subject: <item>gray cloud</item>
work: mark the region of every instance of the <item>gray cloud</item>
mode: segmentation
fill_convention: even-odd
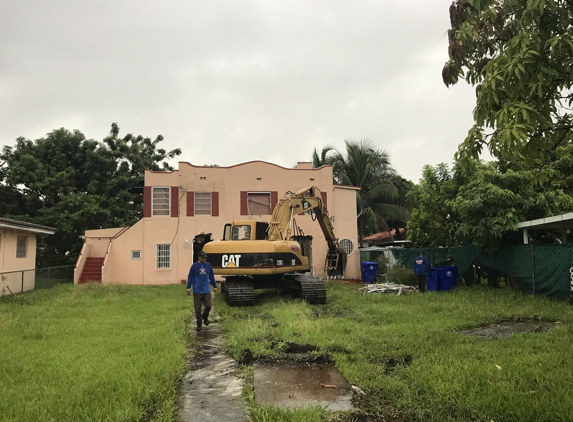
[[[447,90],[441,81],[441,68],[447,57],[448,0],[314,1],[269,2],[265,1],[185,1],[139,2],[131,0],[116,1],[26,0],[17,2],[3,2],[0,23],[0,141],[11,146],[19,135],[33,140],[56,128],[79,129],[89,138],[103,139],[112,122],[118,122],[122,132],[165,137],[164,148],[182,148],[181,160],[197,164],[231,165],[250,160],[266,160],[289,168],[298,161],[309,160],[313,149],[329,145],[343,151],[345,139],[369,139],[390,154],[393,167],[404,177],[417,182],[424,165],[452,161],[454,152],[472,124],[473,88],[461,84]]]

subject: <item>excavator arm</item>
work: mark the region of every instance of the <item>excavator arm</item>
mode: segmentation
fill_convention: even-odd
[[[295,193],[289,192],[280,200],[273,211],[269,225],[268,232],[268,240],[289,240],[293,235],[295,224],[294,217],[298,214],[308,210],[312,210],[317,219],[328,245],[328,250],[325,269],[330,276],[338,275],[342,275],[345,265],[346,257],[344,252],[340,248],[327,209],[324,204],[320,190],[315,186],[310,186]]]

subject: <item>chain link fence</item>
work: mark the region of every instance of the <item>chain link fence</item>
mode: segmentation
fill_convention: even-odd
[[[34,289],[50,288],[58,284],[65,283],[73,283],[74,271],[74,265],[43,268],[39,268],[34,270],[30,270],[6,272],[0,273],[0,296],[22,293]]]
[[[63,266],[43,268],[36,269],[36,276],[35,287],[36,289],[43,288],[50,288],[57,284],[64,283],[73,283],[74,275],[74,265],[66,265],[68,266]]]

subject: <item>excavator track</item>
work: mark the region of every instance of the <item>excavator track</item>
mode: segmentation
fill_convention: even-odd
[[[315,277],[307,275],[287,275],[288,279],[297,286],[296,291],[297,289],[302,299],[311,304],[326,304],[326,286],[323,281]]]
[[[227,277],[223,287],[222,292],[227,303],[231,306],[252,306],[254,303],[254,289],[253,282],[245,277]]]

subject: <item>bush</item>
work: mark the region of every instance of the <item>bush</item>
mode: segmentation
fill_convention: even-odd
[[[379,264],[377,272],[377,274],[381,275],[385,275],[387,273],[388,269],[389,260],[386,256],[385,254],[380,254],[377,259],[377,261]]]
[[[418,287],[418,282],[416,275],[415,277],[414,271],[410,268],[406,268],[400,265],[396,265],[390,268],[389,268],[386,275],[387,282],[392,282],[392,283],[408,285]]]

